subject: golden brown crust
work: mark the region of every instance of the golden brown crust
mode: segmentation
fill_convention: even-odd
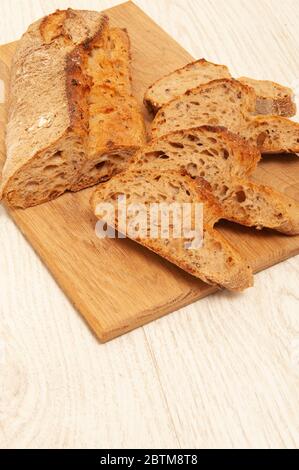
[[[59,37],[62,37],[65,42],[69,38],[66,34],[64,27],[64,22],[66,17],[70,15],[70,10],[59,10],[59,9],[45,17],[41,20],[39,28],[41,36],[45,44],[49,44],[50,43]]]
[[[92,80],[87,71],[87,63],[88,57],[91,52],[94,45],[101,41],[103,36],[108,30],[109,20],[107,16],[103,14],[101,24],[94,36],[86,39],[83,43],[77,46],[66,58],[66,92],[68,100],[68,106],[70,117],[71,127],[76,128],[77,131],[86,135],[88,131],[89,121],[88,97],[92,84]]]
[[[120,37],[129,56],[129,38],[125,31],[114,28],[108,29],[108,18],[95,12],[69,10],[58,11],[32,25],[20,43],[21,50],[15,58],[15,66],[13,70],[13,84],[17,81],[19,68],[24,61],[39,76],[39,66],[47,79],[37,81],[42,89],[36,96],[50,97],[38,101],[38,107],[34,98],[30,103],[26,97],[33,96],[32,81],[26,84],[31,89],[26,94],[21,91],[24,86],[18,88],[19,94],[24,94],[26,101],[26,116],[17,122],[28,121],[26,128],[15,129],[13,123],[9,123],[8,156],[4,170],[1,190],[8,203],[18,207],[27,207],[53,199],[67,190],[78,190],[93,184],[104,178],[93,169],[98,163],[97,159],[99,154],[112,155],[113,165],[109,176],[123,168],[122,160],[127,160],[145,140],[145,126],[136,104],[134,110],[135,121],[131,123],[132,133],[122,140],[111,134],[97,149],[97,155],[89,154],[90,106],[89,99],[94,80],[88,67],[89,61],[98,46],[104,51],[108,44],[110,36]],[[18,141],[21,132],[29,141],[19,150],[20,156],[13,151],[17,137]],[[127,109],[126,116],[129,120],[129,99],[133,104],[133,97],[124,95],[121,109]],[[126,90],[131,92],[129,63],[123,75],[128,84]],[[49,177],[42,172],[45,165],[48,171],[52,167],[54,174]],[[44,54],[46,65],[51,62],[50,67],[41,66],[42,62],[37,59]],[[27,110],[34,104],[33,109],[36,117],[31,117]],[[16,103],[14,109],[18,106],[17,94],[13,92]],[[115,153],[119,151],[119,166]],[[51,81],[50,94],[46,91]],[[36,136],[31,132],[33,126]],[[35,60],[33,68],[31,60]],[[53,166],[52,157],[56,161]],[[47,133],[47,139],[42,138]],[[23,184],[24,189],[18,189]],[[125,55],[123,60],[128,62]],[[113,138],[114,144],[110,145]],[[93,176],[89,175],[92,170]]]

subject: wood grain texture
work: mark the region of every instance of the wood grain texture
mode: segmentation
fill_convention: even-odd
[[[299,385],[299,300],[298,296],[299,258],[293,258],[256,276],[255,287],[242,295],[221,293],[207,298],[105,345],[99,345],[5,212],[3,207],[0,212],[1,287],[0,374],[1,392],[0,415],[0,447],[172,447],[299,447],[298,389]],[[195,56],[226,63],[235,74],[245,74],[260,78],[270,78],[290,85],[298,75],[299,66],[298,43],[299,10],[297,2],[224,0],[158,1],[136,2]],[[31,21],[57,7],[104,8],[113,4],[108,1],[22,1],[2,1],[0,19],[1,43],[16,39]],[[298,189],[296,177],[289,186],[288,179],[298,162],[291,157],[281,174],[275,175],[275,182],[295,197]],[[263,180],[276,166],[276,160],[271,158],[257,177]]]

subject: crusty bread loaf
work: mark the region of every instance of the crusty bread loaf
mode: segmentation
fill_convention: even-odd
[[[168,237],[150,238],[150,226],[147,227],[146,237],[134,237],[134,240],[175,264],[186,271],[208,283],[225,287],[232,290],[240,291],[252,285],[252,271],[249,265],[221,234],[213,229],[213,225],[222,215],[221,210],[210,193],[206,191],[204,183],[194,182],[191,178],[172,171],[163,174],[159,171],[145,171],[141,169],[134,171],[127,171],[115,176],[107,182],[99,185],[92,197],[91,204],[96,216],[118,229],[117,206],[117,197],[123,195],[127,196],[127,203],[140,204],[145,204],[147,208],[147,216],[149,216],[149,204],[154,203],[189,203],[193,205],[197,203],[204,203],[203,212],[204,216],[203,225],[203,246],[195,248],[187,249],[185,244],[193,242],[191,238],[181,237],[174,237],[171,231]],[[103,202],[111,203],[115,209],[115,220],[107,211],[103,211],[99,204]],[[132,211],[127,211],[127,224],[132,223]],[[161,235],[161,227],[159,223],[159,235]]]
[[[223,218],[248,226],[253,226],[259,229],[265,227],[277,230],[288,235],[294,235],[299,233],[299,204],[294,200],[268,187],[254,183],[248,179],[259,159],[259,154],[241,139],[222,128],[205,126],[177,131],[153,140],[136,154],[133,160],[134,168],[146,168],[168,172],[174,170],[184,171],[194,178],[203,177],[210,185],[210,189],[223,209]]]
[[[294,99],[294,93],[292,89],[268,80],[257,80],[246,77],[240,77],[238,80],[254,89],[256,96],[256,113],[263,115],[270,114],[288,117],[293,117],[296,113],[296,105]]]
[[[159,110],[152,123],[152,136],[157,137],[176,130],[204,125],[220,125],[237,134],[248,139],[264,153],[299,152],[299,123],[280,116],[254,116],[255,96],[252,88],[234,79],[213,80],[207,84],[188,91],[183,95],[174,99]]]
[[[124,167],[126,161],[145,140],[144,125],[136,102],[131,93],[129,69],[129,45],[127,33],[116,29],[110,30],[107,17],[96,12],[68,10],[56,12],[32,24],[21,39],[13,60],[8,108],[8,119],[6,140],[7,158],[3,171],[1,186],[2,197],[12,206],[27,207],[53,199],[68,190],[78,190],[107,178]],[[129,130],[124,119],[118,119],[118,125],[112,126],[113,116],[125,116],[129,123]],[[101,109],[101,121],[94,116]],[[102,63],[104,72],[98,73]],[[111,134],[106,130],[111,127]]]
[[[165,76],[158,80],[147,89],[144,99],[149,109],[155,113],[163,106],[173,99],[183,94],[187,91],[216,79],[232,78],[227,66],[207,62],[204,58],[190,63],[183,67]],[[240,77],[240,81],[250,86],[255,91],[255,114],[275,114],[288,117],[296,115],[296,106],[293,99],[293,91],[289,88],[267,80],[256,80],[244,77]]]

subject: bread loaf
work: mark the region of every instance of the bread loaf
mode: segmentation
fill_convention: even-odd
[[[3,169],[1,185],[2,196],[11,206],[26,207],[50,200],[69,190],[76,191],[107,178],[124,167],[129,158],[145,141],[144,124],[137,104],[131,92],[129,65],[129,42],[126,32],[109,28],[108,18],[96,12],[69,10],[55,12],[31,25],[20,41],[12,63],[8,110],[8,118],[6,139],[7,159]],[[117,124],[111,125],[117,118]]]
[[[140,204],[145,204],[148,210],[150,203],[188,203],[192,206],[196,203],[203,203],[203,243],[201,247],[187,249],[185,244],[193,241],[187,236],[178,237],[174,236],[151,238],[149,224],[145,236],[133,238],[137,242],[168,260],[193,275],[210,284],[214,284],[239,291],[251,286],[253,281],[251,268],[234,247],[218,232],[213,227],[214,223],[222,216],[221,210],[210,193],[206,191],[204,182],[200,181],[194,182],[191,178],[172,171],[162,173],[159,171],[145,171],[141,168],[134,171],[130,170],[117,175],[105,183],[98,186],[90,201],[95,215],[117,229],[119,228],[119,221],[117,215],[117,198],[123,195],[127,197],[127,203]],[[108,215],[100,206],[101,202],[110,203],[115,209],[115,218]],[[127,211],[127,224],[132,223],[132,212]],[[159,222],[159,233],[161,236],[161,223]]]

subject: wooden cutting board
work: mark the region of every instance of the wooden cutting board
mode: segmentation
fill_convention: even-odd
[[[89,207],[89,199],[93,188],[73,194],[69,193],[52,202],[25,210],[9,210],[10,215],[47,266],[70,300],[83,316],[100,340],[104,342],[208,295],[216,290],[180,270],[174,266],[129,240],[101,240],[96,237],[94,229],[96,221]],[[107,10],[112,25],[128,28],[132,44],[133,89],[141,104],[145,89],[156,79],[189,61],[192,57],[162,30],[133,3],[129,2]],[[299,237],[288,237],[264,230],[260,232],[233,224],[223,222],[218,226],[225,235],[249,259],[256,272],[299,253]],[[271,156],[263,159],[255,176],[256,180],[265,182],[299,200],[299,158],[295,156]],[[0,46],[0,77],[7,87],[11,59],[16,43]],[[0,155],[2,165],[5,158],[4,139],[5,113],[4,104],[0,104]],[[150,118],[144,109],[145,122],[150,123]]]

